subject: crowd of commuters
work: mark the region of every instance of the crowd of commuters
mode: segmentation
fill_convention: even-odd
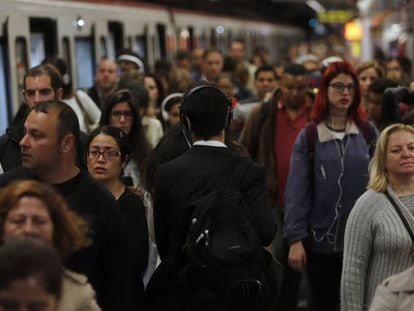
[[[65,61],[53,55],[27,71],[23,80],[23,103],[4,134],[0,138],[0,222],[2,238],[0,249],[0,311],[4,305],[44,304],[47,310],[229,310],[238,304],[211,300],[219,289],[187,295],[189,288],[179,280],[188,280],[191,271],[183,269],[180,254],[187,246],[186,234],[189,229],[192,204],[234,175],[238,176],[237,188],[257,229],[261,249],[284,268],[281,273],[268,269],[280,283],[277,299],[271,301],[269,310],[297,311],[300,296],[307,295],[305,309],[310,311],[411,310],[414,228],[414,151],[412,67],[406,56],[352,63],[340,55],[322,59],[308,51],[291,54],[289,59],[273,64],[269,49],[258,47],[248,60],[245,42],[234,39],[225,52],[215,48],[178,51],[173,62],[158,60],[151,72],[138,54],[128,50],[121,51],[115,60],[103,58],[97,62],[94,86],[87,90],[74,90]],[[239,304],[253,297],[249,287],[249,294],[229,296]],[[262,283],[264,291],[276,288]],[[208,239],[207,230],[199,239]]]

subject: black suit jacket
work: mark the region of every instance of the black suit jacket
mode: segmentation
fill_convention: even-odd
[[[178,226],[182,225],[182,218],[189,204],[203,195],[216,184],[220,185],[231,172],[241,159],[223,147],[193,146],[189,151],[175,159],[159,166],[156,173],[154,197],[154,221],[156,242],[161,259],[165,258],[178,247],[182,247]],[[251,159],[245,159],[252,163],[246,171],[240,184],[240,190],[259,228],[263,246],[270,244],[276,229],[275,218],[272,211],[266,207],[265,177],[263,171]]]

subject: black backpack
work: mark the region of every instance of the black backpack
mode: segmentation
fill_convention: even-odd
[[[236,167],[226,181],[209,192],[191,204],[188,210],[192,212],[188,220],[190,222],[185,245],[183,249],[184,267],[180,272],[180,279],[186,292],[185,305],[185,310],[266,310],[275,305],[280,287],[282,265],[273,259],[271,255],[262,247],[259,230],[255,221],[239,190],[238,184],[243,180],[243,176],[252,162],[248,160],[243,160]]]

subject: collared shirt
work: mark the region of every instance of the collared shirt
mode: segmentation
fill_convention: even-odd
[[[287,114],[284,106],[280,101],[278,112],[276,116],[276,127],[275,129],[276,133],[275,137],[276,141],[275,146],[275,156],[278,185],[278,206],[283,207],[284,205],[284,194],[288,177],[290,164],[290,159],[296,138],[302,128],[304,128],[310,120],[310,110],[308,105],[301,109],[301,110],[296,118],[292,120]]]
[[[194,141],[193,145],[205,146],[218,147],[222,147],[227,148],[227,146],[223,143],[219,141],[215,140],[200,140],[195,142]]]

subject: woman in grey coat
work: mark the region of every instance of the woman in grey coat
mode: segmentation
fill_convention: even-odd
[[[378,140],[371,167],[368,189],[357,201],[348,219],[345,232],[344,255],[341,289],[341,311],[356,311],[367,310],[370,304],[377,286],[385,279],[408,268],[414,263],[413,251],[413,243],[407,230],[403,224],[395,209],[383,192],[388,191],[406,219],[411,229],[414,230],[414,128],[407,125],[395,124],[384,129]]]

